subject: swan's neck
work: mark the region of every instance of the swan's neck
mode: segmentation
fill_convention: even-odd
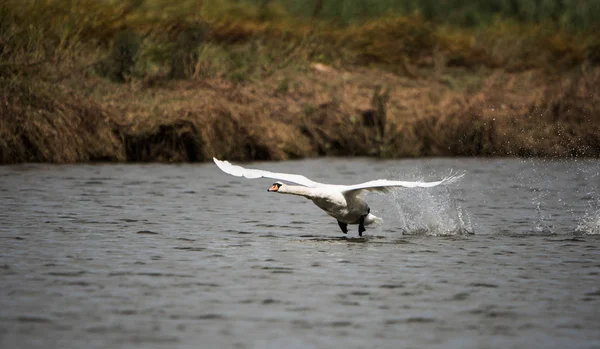
[[[303,196],[309,198],[313,197],[314,195],[312,188],[302,186],[284,185],[279,188],[278,193],[296,195]]]

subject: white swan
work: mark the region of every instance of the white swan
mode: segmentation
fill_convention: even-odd
[[[383,179],[376,180],[354,185],[336,185],[319,183],[311,180],[301,175],[273,172],[255,169],[247,169],[213,157],[215,164],[224,172],[237,177],[243,177],[251,179],[260,178],[268,178],[292,182],[300,185],[288,185],[281,182],[276,182],[266,191],[303,196],[309,199],[328,214],[336,219],[341,230],[346,234],[348,224],[358,224],[359,237],[366,230],[363,226],[375,223],[379,223],[383,220],[370,213],[370,209],[365,200],[360,194],[366,191],[382,193],[387,193],[394,187],[414,188],[416,187],[427,188],[456,181],[464,176],[464,174],[451,175],[439,181],[433,182],[422,182],[394,181]]]

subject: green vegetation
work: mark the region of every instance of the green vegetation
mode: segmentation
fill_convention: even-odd
[[[453,0],[313,0],[279,0],[278,2],[291,13],[300,14],[305,17],[316,17],[346,23],[350,23],[367,19],[376,19],[387,15],[406,16],[419,12],[426,19],[435,22],[464,27],[487,26],[499,18],[538,24],[550,24],[568,29],[590,29],[600,21],[600,0],[590,0],[573,1],[565,0],[489,0],[483,1]],[[256,5],[264,4],[270,2],[263,0],[255,0],[250,2]]]
[[[323,155],[362,155],[386,157],[440,155],[600,156],[600,41],[597,36],[600,20],[600,0],[471,0],[185,0],[0,0],[0,163],[31,161],[69,162],[86,161],[201,161],[214,155],[234,159],[278,159]]]

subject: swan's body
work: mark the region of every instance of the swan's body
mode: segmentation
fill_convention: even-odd
[[[345,186],[329,185],[325,184],[314,188],[309,187],[286,185],[282,183],[276,183],[275,188],[278,184],[278,189],[273,188],[268,191],[303,196],[312,201],[317,206],[342,223],[349,224],[359,224],[361,217],[364,217],[364,225],[368,225],[380,220],[379,218],[371,214],[369,207],[365,200],[359,194],[359,192],[344,192],[341,188]]]
[[[223,161],[213,158],[216,165],[224,172],[234,176],[253,179],[258,178],[268,178],[296,183],[301,185],[288,185],[281,182],[276,182],[267,191],[303,196],[309,199],[328,214],[337,220],[342,232],[347,233],[347,224],[358,224],[360,237],[365,230],[364,226],[382,222],[382,219],[370,213],[370,208],[361,194],[366,191],[386,193],[395,187],[413,188],[418,187],[426,188],[453,182],[459,179],[464,175],[450,176],[435,182],[421,182],[393,181],[382,179],[354,185],[340,185],[326,184],[313,181],[301,175],[282,173],[253,169],[247,169],[240,166],[233,165],[227,161]]]

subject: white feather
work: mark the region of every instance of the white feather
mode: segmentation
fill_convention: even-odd
[[[450,175],[442,180],[433,182],[411,181],[398,181],[383,179],[375,180],[359,184],[347,186],[344,186],[343,192],[360,191],[365,190],[374,192],[387,193],[394,187],[413,188],[419,187],[420,188],[428,188],[437,186],[443,184],[449,184],[457,181],[463,177],[465,173],[459,173],[461,174]]]
[[[262,178],[267,178],[287,181],[309,187],[315,187],[321,184],[313,181],[301,175],[290,174],[273,172],[255,169],[247,169],[237,165],[233,165],[227,161],[222,161],[213,157],[213,160],[218,167],[224,172],[237,177],[243,177],[251,179]]]

